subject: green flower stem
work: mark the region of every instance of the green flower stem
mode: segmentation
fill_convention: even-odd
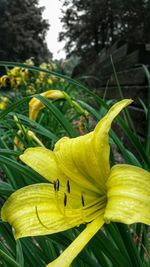
[[[72,262],[74,259],[81,251],[89,241],[98,231],[103,225],[104,223],[103,216],[99,217],[87,225],[87,226],[81,233],[71,244],[58,258],[46,266],[49,267],[59,267],[57,266],[65,267],[69,267]]]

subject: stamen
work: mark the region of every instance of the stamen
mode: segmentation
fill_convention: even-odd
[[[35,206],[35,210],[37,218],[39,222],[44,228],[49,229],[47,226],[43,224],[40,218],[38,213],[37,206]]]
[[[64,194],[64,204],[65,208],[67,204],[67,196],[65,192]]]
[[[54,187],[56,201],[56,205],[60,213],[60,214],[64,215],[60,207],[59,202],[58,194],[60,193],[58,193],[60,186],[60,182],[58,178],[57,180],[55,180],[53,185]],[[66,201],[64,197],[64,203],[68,202],[67,201],[67,199]]]
[[[59,191],[60,182],[58,178],[55,182],[54,180],[54,188],[55,192]]]
[[[67,192],[70,193],[70,184],[68,179],[67,182]]]
[[[81,201],[83,208],[85,206],[84,197],[85,196],[81,195]]]
[[[56,190],[56,181],[55,180],[53,185],[54,187],[55,192]]]

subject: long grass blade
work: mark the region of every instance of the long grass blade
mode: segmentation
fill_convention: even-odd
[[[147,125],[146,123],[147,127],[146,138],[146,144],[145,142],[146,147],[146,151],[148,156],[150,155],[150,73],[147,67],[148,66],[143,65],[143,68],[145,72],[147,78],[148,84],[148,90],[147,105]]]
[[[0,248],[0,252],[1,258],[5,261],[3,262],[7,262],[9,267],[23,267],[21,266],[20,265],[20,264],[16,262],[13,258],[8,255],[2,250]]]
[[[71,124],[64,116],[55,105],[45,98],[43,96],[39,95],[35,97],[38,99],[45,104],[45,105],[56,118],[63,127],[67,133],[68,133],[70,137],[74,137],[78,135],[77,131],[73,128]]]

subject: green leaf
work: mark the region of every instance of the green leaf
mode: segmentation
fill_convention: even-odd
[[[24,267],[24,258],[23,254],[22,247],[20,240],[16,240],[16,261],[21,265],[19,266]]]
[[[36,172],[31,169],[30,168],[23,165],[22,165],[16,161],[6,157],[2,156],[0,158],[0,163],[5,164],[11,167],[15,170],[19,172],[24,175],[25,178],[24,178],[27,184],[29,184],[33,182],[48,182],[45,179]]]
[[[23,267],[21,266],[11,257],[2,250],[0,248],[0,254],[2,258],[4,261],[4,262],[8,263],[8,266],[11,267]]]
[[[16,108],[18,109],[19,106],[28,101],[31,97],[32,96],[27,96],[29,97],[24,97],[24,98],[18,101],[17,101],[9,106],[8,108],[0,112],[0,120],[1,120],[9,113]]]
[[[5,182],[0,181],[0,195],[3,196],[7,196],[7,197],[11,195],[14,191],[14,190],[11,185]]]
[[[146,141],[146,145],[145,143],[146,150],[148,157],[150,154],[150,73],[147,67],[148,66],[143,65],[143,68],[145,72],[147,78],[148,84],[148,90],[147,105],[147,126]]]
[[[42,126],[38,123],[34,121],[29,119],[28,117],[18,113],[14,113],[12,111],[9,115],[13,116],[16,115],[21,121],[25,122],[25,126],[29,127],[29,129],[34,131],[35,132],[47,137],[53,141],[54,142],[55,142],[59,139],[58,138],[55,134],[48,130],[44,127]]]
[[[119,231],[123,239],[126,249],[127,250],[129,255],[130,255],[130,259],[132,263],[133,267],[143,267],[143,264],[140,258],[140,254],[139,256],[138,251],[131,235],[130,228],[127,226],[123,224],[117,224],[118,228]]]
[[[54,104],[47,99],[40,95],[36,95],[38,96],[34,96],[38,99],[43,103],[45,104],[45,105],[55,117],[65,130],[71,138],[72,137],[76,137],[78,135],[77,131],[73,128],[71,124],[64,116]]]

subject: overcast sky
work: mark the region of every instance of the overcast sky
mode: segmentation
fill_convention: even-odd
[[[48,0],[39,0],[39,5],[45,7],[45,11],[43,13],[43,18],[47,19],[49,21],[50,25],[50,29],[47,33],[46,41],[47,41],[48,46],[49,50],[53,53],[53,59],[56,59],[65,58],[65,53],[66,52],[62,51],[64,44],[64,42],[58,42],[58,33],[61,31],[62,27],[61,22],[60,24],[61,10],[61,4],[59,0],[52,0],[54,1]]]

